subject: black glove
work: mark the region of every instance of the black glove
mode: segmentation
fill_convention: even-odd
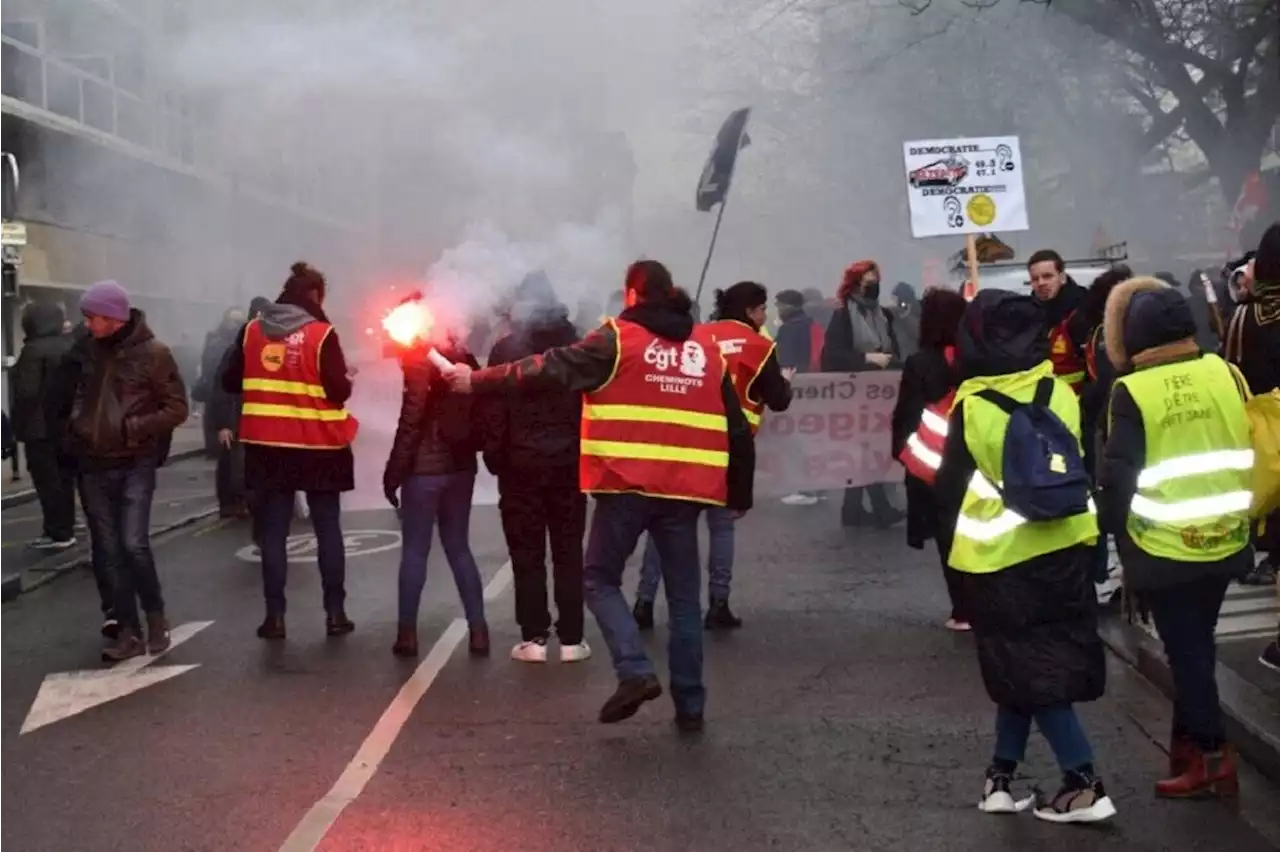
[[[383,493],[388,502],[393,508],[399,510],[400,504],[398,493],[401,484],[398,477],[394,476],[391,472],[385,472],[383,479]]]

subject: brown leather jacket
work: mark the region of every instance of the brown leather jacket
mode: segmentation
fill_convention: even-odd
[[[169,347],[155,338],[141,311],[134,309],[129,323],[107,339],[85,341],[89,356],[75,391],[70,427],[71,437],[77,455],[89,462],[115,460],[123,461],[151,456],[164,460],[173,430],[185,421],[189,412],[186,390]]]

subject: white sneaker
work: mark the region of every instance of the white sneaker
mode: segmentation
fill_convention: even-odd
[[[1022,800],[1015,799],[1011,791],[1011,776],[1003,773],[989,772],[984,787],[983,795],[978,805],[979,810],[989,814],[1015,814],[1027,809],[1033,805],[1035,800],[1034,796],[1030,796]]]
[[[584,640],[576,644],[562,644],[560,648],[560,659],[562,663],[582,662],[587,660],[592,656],[592,651],[587,642]]]
[[[815,496],[798,492],[796,493],[787,495],[781,498],[781,502],[785,505],[792,506],[811,506],[820,501]]]
[[[531,663],[546,663],[548,655],[545,638],[522,642],[513,647],[510,655],[513,660]]]

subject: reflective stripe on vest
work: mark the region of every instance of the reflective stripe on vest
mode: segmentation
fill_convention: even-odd
[[[1091,500],[1087,511],[1072,517],[1048,521],[1030,521],[1006,507],[998,489],[1003,461],[1003,445],[1010,415],[975,393],[990,388],[1021,402],[1030,402],[1040,379],[1052,375],[1053,366],[1049,361],[1022,373],[966,380],[957,390],[956,404],[962,404],[965,442],[977,466],[961,503],[948,564],[959,571],[978,574],[995,572],[1041,555],[1096,541],[1098,534],[1096,508]],[[1079,402],[1064,384],[1056,382],[1049,407],[1079,439],[1080,428]]]
[[[898,458],[909,474],[932,486],[936,480],[936,474],[942,463],[942,455],[948,432],[948,419],[955,396],[955,389],[951,389],[942,399],[928,405],[922,410],[920,423],[916,430],[908,437]],[[954,364],[955,348],[950,346],[944,351],[948,369]]]
[[[1068,324],[1076,313],[1072,312],[1060,323],[1049,331],[1050,357],[1055,375],[1070,386],[1078,395],[1087,376],[1086,365],[1070,339]]]
[[[721,353],[725,360],[736,395],[754,434],[758,430],[765,406],[763,402],[750,397],[751,386],[775,348],[774,342],[763,334],[736,320],[721,320],[707,324],[719,345]]]
[[[1173,560],[1193,562],[1218,561],[1241,551],[1250,541],[1249,515],[1254,457],[1244,401],[1227,364],[1214,354],[1207,354],[1199,358],[1141,369],[1116,380],[1126,388],[1142,416],[1146,445],[1146,463],[1137,480],[1137,491],[1130,505],[1126,528],[1137,547],[1152,555]]]
[[[246,324],[243,341],[244,359],[243,397],[239,437],[244,443],[306,449],[339,449],[349,446],[355,436],[357,423],[344,408],[328,401],[321,380],[319,362],[320,350],[331,329],[329,324],[317,321],[310,322],[281,340],[268,339],[258,320]]]
[[[636,323],[614,319],[618,349],[611,379],[597,390],[584,394],[580,451],[580,488],[587,493],[637,492],[651,496],[724,505],[727,499],[728,437],[722,390],[726,366],[713,333],[705,326],[697,326],[688,341],[678,342],[662,339]]]

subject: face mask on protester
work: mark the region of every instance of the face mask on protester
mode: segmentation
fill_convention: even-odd
[[[865,285],[863,289],[863,296],[865,299],[874,301],[879,299],[880,291],[880,281],[874,281]]]

